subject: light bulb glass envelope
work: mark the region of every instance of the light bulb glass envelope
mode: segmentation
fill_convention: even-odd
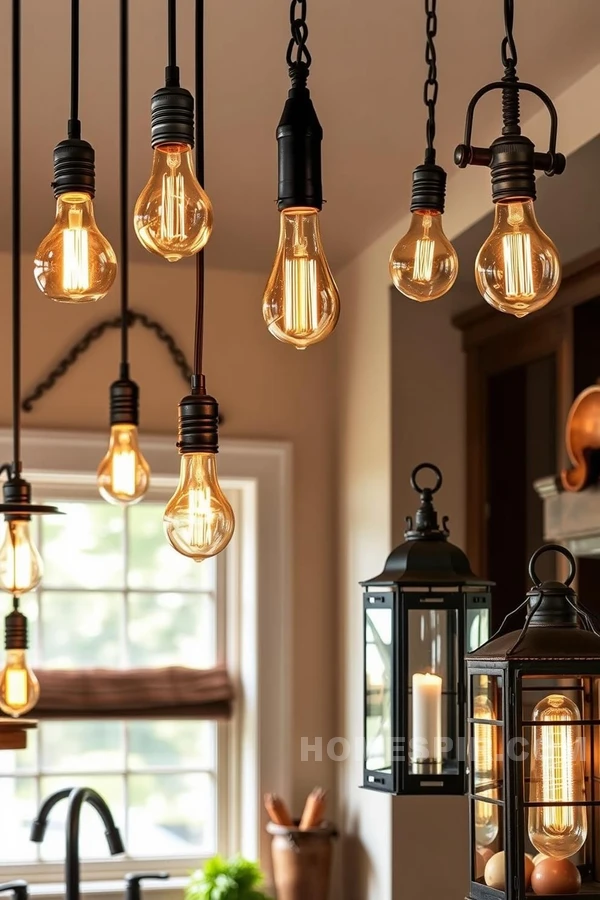
[[[497,788],[481,788],[484,785],[496,780],[496,756],[494,726],[487,724],[474,724],[473,739],[473,753],[474,775],[478,796],[491,799],[497,799]],[[497,837],[499,828],[498,807],[493,803],[475,801],[475,833],[477,844],[485,847],[491,844]],[[492,720],[496,718],[491,700],[486,695],[477,695],[474,700],[474,719]]]
[[[92,200],[90,194],[79,192],[62,193],[57,199],[56,220],[49,234],[42,240],[35,254],[34,275],[37,285],[44,294],[55,301],[69,303],[83,303],[96,301],[106,295],[114,282],[117,270],[117,260],[113,249],[96,225]]]
[[[398,241],[391,254],[389,262],[390,275],[396,288],[407,297],[419,302],[437,299],[447,293],[453,285],[458,274],[458,257],[454,248],[444,233],[442,225],[442,214],[436,210],[414,210],[408,232]]]
[[[166,507],[163,520],[168,540],[179,553],[198,561],[214,556],[226,548],[234,532],[235,522],[233,510],[218,482],[215,453],[186,453],[181,456],[180,479],[175,493]]]
[[[0,547],[0,589],[17,596],[32,590],[40,583],[43,573],[43,565],[41,557],[32,539],[29,520],[16,518],[5,521],[3,541]]]
[[[30,711],[35,705],[39,699],[40,689],[38,680],[34,673],[27,663],[26,651],[22,649],[7,649],[4,667],[0,671],[0,708],[5,714],[17,717]]]
[[[107,501],[115,504],[130,505],[137,503],[147,491],[150,479],[150,469],[139,447],[137,426],[130,424],[118,424],[112,426],[108,451],[98,467],[97,482],[100,494]]]
[[[585,806],[569,805],[585,802],[584,759],[580,710],[574,702],[561,694],[551,694],[538,703],[533,712],[533,720],[532,733],[530,782],[530,802],[557,803],[563,805],[530,807],[528,827],[529,837],[536,850],[556,859],[564,859],[578,852],[585,842],[587,835],[587,815]]]
[[[558,252],[552,240],[542,231],[535,216],[533,199],[516,199],[496,203],[494,225],[491,233],[479,251],[475,265],[475,276],[478,289],[488,304],[501,311],[522,317],[543,307],[552,300],[559,288],[561,277],[561,268]]]
[[[212,231],[213,211],[211,202],[195,175],[191,147],[187,144],[158,145],[154,150],[152,169],[149,180],[138,197],[134,213],[134,226],[139,240],[147,250],[172,262],[194,255],[206,245]]]
[[[339,318],[340,304],[339,293],[324,253],[320,232],[319,211],[314,208],[290,208],[281,211],[279,244],[274,264],[263,298],[263,316],[271,334],[279,340],[301,349],[323,340],[333,331]]]

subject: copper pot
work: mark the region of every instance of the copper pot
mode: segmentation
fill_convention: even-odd
[[[333,852],[333,841],[337,836],[337,830],[328,824],[315,828],[302,831],[298,828],[281,826],[269,822],[266,829],[272,836],[272,844],[271,848],[274,880],[278,900],[328,900]]]

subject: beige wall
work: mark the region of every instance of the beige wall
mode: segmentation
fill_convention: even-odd
[[[294,730],[292,745],[296,801],[316,784],[333,787],[332,763],[300,762],[300,737],[321,735],[328,741],[334,720],[335,603],[333,571],[334,437],[333,405],[334,345],[332,341],[303,352],[280,344],[267,333],[261,315],[262,277],[256,275],[209,270],[207,274],[206,369],[209,390],[218,398],[225,421],[221,431],[222,437],[290,440],[293,445],[294,489],[293,529],[294,589],[293,639]],[[119,347],[117,331],[105,335],[38,405],[32,414],[24,415],[24,427],[96,430],[107,428],[108,384],[117,376]],[[86,308],[74,308],[53,303],[37,291],[27,263],[23,263],[24,389],[31,388],[93,322],[118,313],[118,291]],[[156,318],[171,332],[190,357],[192,351],[194,304],[194,266],[183,262],[176,265],[153,261],[131,266],[131,306]],[[150,333],[136,326],[131,337],[132,374],[141,386],[141,432],[176,435],[178,401],[188,390],[163,347]],[[0,395],[0,425],[10,422],[10,283],[7,256],[0,257],[1,349],[0,376],[4,389]]]

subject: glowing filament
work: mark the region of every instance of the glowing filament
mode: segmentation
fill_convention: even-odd
[[[5,701],[7,705],[15,709],[19,709],[26,706],[28,697],[28,674],[25,668],[11,666],[6,668],[6,676],[5,691],[6,697]]]
[[[210,488],[205,487],[189,490],[189,542],[192,546],[201,547],[211,545],[213,538],[213,521],[214,515],[211,504],[211,493]]]
[[[68,228],[63,229],[63,290],[68,291],[74,291],[78,292],[88,290],[90,286],[88,233],[82,226],[83,211],[79,208],[71,208],[68,214]]]
[[[180,165],[179,154],[173,154],[169,153],[167,157],[167,164],[169,168],[169,173],[162,176],[162,214],[160,220],[160,231],[161,239],[168,242],[179,240],[183,240],[187,237],[185,222],[185,195],[184,178],[182,174],[175,172]]]
[[[129,448],[122,448],[117,447],[112,455],[111,464],[111,475],[112,489],[115,494],[130,497],[134,496],[137,490],[136,471],[137,460],[135,451]]]
[[[429,236],[429,232],[432,224],[432,217],[425,214],[422,218],[422,223],[423,237],[416,241],[416,249],[413,267],[412,277],[415,282],[422,283],[426,283],[431,281],[433,274],[435,243]]]

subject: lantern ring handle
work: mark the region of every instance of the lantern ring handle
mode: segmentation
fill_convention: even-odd
[[[415,491],[422,494],[426,490],[433,494],[437,492],[442,485],[443,479],[441,471],[436,465],[426,462],[424,462],[415,467],[412,472],[410,479],[410,484]],[[436,476],[436,484],[431,488],[424,488],[419,486],[416,479],[417,474],[423,470],[431,470]]]
[[[535,570],[535,565],[540,556],[547,552],[553,551],[561,554],[569,561],[569,573],[564,583],[568,587],[573,582],[576,572],[576,562],[572,553],[562,545],[554,543],[549,543],[538,548],[531,557],[529,565],[529,573],[531,580],[536,587],[540,587],[542,583]]]

